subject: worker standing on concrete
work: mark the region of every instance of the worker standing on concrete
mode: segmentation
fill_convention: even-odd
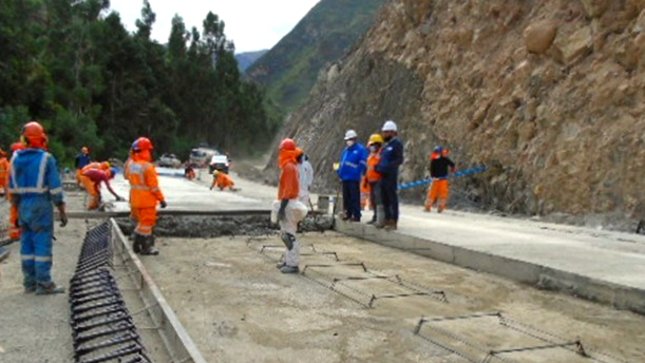
[[[231,191],[238,191],[234,187],[235,183],[231,176],[223,171],[219,170],[213,170],[213,180],[210,189],[211,190],[216,187],[221,191],[227,188]]]
[[[134,252],[146,255],[156,255],[160,252],[154,247],[155,241],[153,233],[153,229],[156,224],[157,218],[157,204],[160,204],[161,208],[166,208],[165,198],[158,185],[157,173],[155,167],[152,163],[152,156],[153,144],[148,138],[142,137],[134,142],[132,148],[132,158],[128,165],[127,173],[131,188],[130,199],[131,213],[137,223],[134,233],[134,239],[133,248]]]
[[[0,197],[7,195],[8,177],[8,173],[10,164],[7,158],[6,152],[0,147]]]
[[[313,183],[314,171],[312,166],[307,155],[303,151],[297,156],[297,160],[299,169],[299,199],[305,206],[309,207],[311,206],[310,195],[310,188]]]
[[[12,194],[8,191],[6,195],[7,198],[10,203],[9,226],[9,239],[15,241],[19,240],[21,234],[20,232],[18,207],[12,201]],[[16,157],[18,151],[25,149],[25,145],[21,142],[16,142],[11,145],[12,157]],[[9,177],[11,168],[9,165],[7,176],[7,187],[9,183]]]
[[[87,146],[82,146],[80,153],[75,157],[76,176],[77,184],[82,185],[81,177],[82,173],[82,169],[86,166],[91,163],[91,158],[89,154],[89,150]]]
[[[382,133],[385,144],[381,152],[381,158],[375,170],[381,174],[381,194],[384,207],[384,215],[385,219],[383,224],[377,225],[378,228],[385,228],[389,230],[397,230],[399,216],[398,185],[398,170],[404,159],[403,145],[398,138],[398,128],[394,121],[389,120],[385,122],[382,128]]]
[[[449,185],[448,180],[449,172],[455,172],[456,168],[454,162],[448,158],[449,151],[438,145],[430,156],[430,162],[429,169],[432,182],[428,192],[425,204],[425,211],[430,212],[432,207],[439,201],[438,213],[442,213],[446,207],[449,194]]]
[[[125,199],[118,195],[112,188],[109,181],[114,178],[117,172],[115,168],[103,169],[94,168],[83,171],[82,176],[86,178],[90,181],[91,187],[87,192],[90,197],[87,208],[89,210],[94,210],[99,208],[101,204],[101,196],[100,187],[101,183],[104,183],[111,194],[115,197],[117,201],[124,201]]]
[[[10,191],[12,195],[12,202],[19,210],[19,222],[21,229],[21,249],[22,269],[24,277],[23,284],[26,292],[36,292],[36,294],[52,294],[65,292],[63,288],[57,287],[51,278],[52,256],[52,248],[54,216],[52,203],[57,206],[60,216],[62,228],[67,224],[67,219],[63,194],[63,190],[55,158],[46,151],[48,139],[42,126],[38,123],[33,121],[28,123],[23,127],[22,136],[27,148],[15,154],[11,161]]]
[[[367,166],[366,162],[368,153],[366,148],[357,141],[357,133],[353,130],[348,130],[345,135],[344,139],[347,144],[343,151],[339,164],[339,168],[337,172],[342,182],[343,201],[345,213],[344,220],[360,222],[361,214],[360,189],[360,184],[362,177],[366,172]]]
[[[297,161],[297,157],[302,151],[296,148],[296,144],[293,139],[287,138],[280,143],[278,165],[281,170],[279,182],[278,197],[279,208],[277,214],[277,218],[280,224],[281,238],[286,247],[284,262],[278,265],[282,273],[299,273],[299,254],[300,244],[296,237],[296,233],[298,224],[305,216],[307,212],[307,208],[298,200],[299,194],[299,175]]]
[[[381,156],[381,148],[384,142],[383,137],[379,134],[372,134],[369,139],[368,144],[370,152],[367,162],[367,171],[364,180],[364,182],[368,187],[370,195],[369,199],[373,213],[373,218],[368,224],[382,225],[384,221],[384,210],[382,201],[380,180],[381,182],[381,174],[376,170],[376,166],[379,164]]]

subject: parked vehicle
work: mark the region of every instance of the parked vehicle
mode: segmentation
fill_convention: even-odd
[[[219,155],[219,152],[211,148],[205,147],[199,147],[191,150],[189,161],[192,165],[194,165],[199,168],[203,168],[209,166],[211,159],[214,155]]]
[[[176,157],[176,155],[169,153],[165,153],[163,154],[162,154],[158,161],[158,165],[161,167],[179,168],[182,164],[180,160]]]
[[[219,170],[224,172],[228,174],[229,170],[229,165],[230,161],[227,155],[219,154],[212,156],[209,165],[209,171],[211,174],[215,170]]]

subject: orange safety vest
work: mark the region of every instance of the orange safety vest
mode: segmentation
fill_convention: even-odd
[[[10,164],[6,157],[2,157],[1,159],[0,157],[0,185],[7,185],[8,183],[9,170]]]
[[[130,204],[132,208],[154,208],[159,201],[165,200],[164,196],[159,188],[156,169],[152,163],[145,161],[132,160],[128,163],[126,172],[130,183]]]
[[[373,183],[379,181],[381,178],[381,174],[376,171],[376,167],[379,163],[381,158],[380,151],[375,153],[370,153],[367,162],[367,168],[366,177],[368,182]]]

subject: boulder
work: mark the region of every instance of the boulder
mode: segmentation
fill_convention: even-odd
[[[554,47],[557,48],[557,54],[558,60],[566,64],[568,64],[579,57],[584,55],[591,51],[593,44],[593,40],[591,28],[588,26],[584,26],[576,31],[568,37],[558,37],[555,41]]]
[[[555,39],[557,32],[557,26],[554,21],[546,20],[535,22],[526,27],[523,33],[526,48],[530,53],[542,54],[547,51]]]
[[[579,0],[581,1],[586,12],[588,16],[593,18],[602,16],[609,7],[611,3],[611,0]]]

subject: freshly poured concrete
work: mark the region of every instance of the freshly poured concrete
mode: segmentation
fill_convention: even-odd
[[[328,232],[324,234],[310,233],[301,236],[303,256],[301,266],[324,264],[329,267],[308,267],[304,275],[283,275],[274,266],[281,253],[281,248],[265,247],[281,244],[277,236],[203,239],[162,238],[162,254],[154,258],[144,258],[144,263],[206,359],[215,362],[273,362],[296,361],[327,362],[365,361],[382,362],[461,362],[463,358],[428,341],[432,340],[466,355],[474,361],[482,361],[488,350],[524,347],[545,344],[539,340],[506,328],[495,318],[430,323],[422,327],[420,337],[413,333],[419,318],[462,315],[481,312],[502,311],[505,316],[556,335],[555,342],[566,342],[580,339],[593,357],[609,362],[644,360],[645,317],[555,293],[542,291],[503,279],[461,268],[402,251]],[[377,300],[372,309],[364,307],[372,295],[380,296],[410,291],[389,280],[360,280],[337,283],[337,293],[327,288],[336,277],[365,277],[371,274],[382,276],[395,276],[423,291],[444,290],[448,302],[425,296]],[[567,350],[556,348],[538,351],[506,354],[502,358],[519,362],[593,362]],[[370,272],[366,273],[360,266],[341,265],[363,261]],[[321,251],[336,252],[341,262],[328,255],[322,255]]]

